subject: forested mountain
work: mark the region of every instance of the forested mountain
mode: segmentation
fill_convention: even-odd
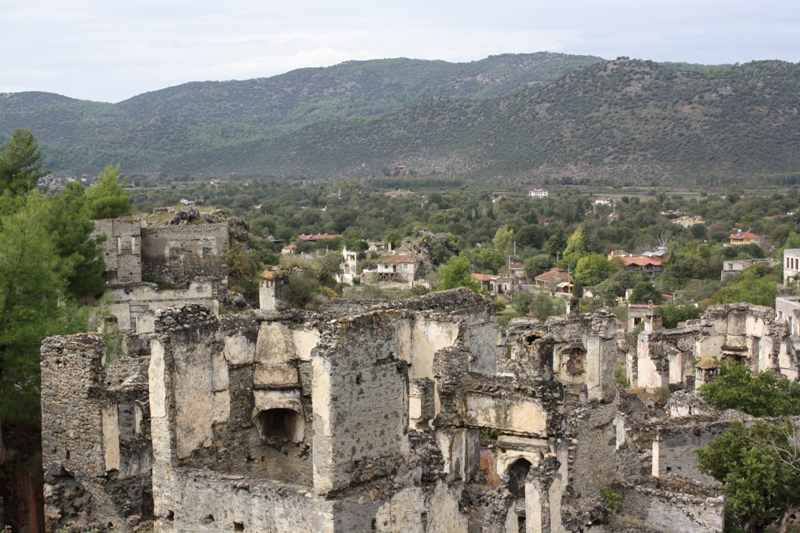
[[[56,170],[78,172],[97,171],[110,162],[122,163],[128,172],[153,172],[165,158],[284,134],[325,119],[380,115],[436,96],[480,99],[506,95],[527,87],[551,83],[576,68],[604,61],[600,58],[540,52],[531,54],[506,54],[468,63],[403,59],[352,61],[331,67],[301,69],[277,76],[243,81],[195,82],[140,95],[117,104],[83,101],[48,93],[33,92],[0,94],[0,137],[9,135],[16,128],[31,129],[44,148],[48,164]],[[226,171],[236,171],[236,164]]]
[[[126,173],[305,177],[319,179],[381,175],[402,164],[421,174],[437,174],[498,181],[545,178],[601,178],[624,182],[713,182],[757,175],[788,182],[800,178],[800,65],[773,61],[714,67],[656,63],[623,58],[607,62],[582,61],[590,63],[546,85],[514,77],[498,64],[521,71],[520,62],[544,68],[536,57],[549,63],[551,76],[579,64],[574,56],[567,67],[555,60],[571,56],[532,54],[524,56],[499,56],[451,69],[450,81],[427,82],[440,62],[395,61],[346,63],[328,77],[324,69],[305,69],[267,80],[197,84],[197,98],[190,98],[195,83],[145,95],[114,105],[85,103],[39,94],[10,95],[0,101],[3,128],[12,116],[11,127],[30,127],[40,139],[55,169],[95,168],[109,162],[121,162]],[[10,103],[15,100],[59,114],[64,122],[53,135],[36,130],[45,125],[47,113],[40,113],[32,126],[21,122],[25,106]],[[268,97],[244,98],[247,83]],[[363,74],[380,63],[385,67],[380,74]],[[493,98],[482,98],[514,87],[518,90]],[[348,92],[357,79],[363,80],[357,92]],[[394,107],[400,108],[382,115],[373,114]],[[282,91],[296,95],[276,97]]]

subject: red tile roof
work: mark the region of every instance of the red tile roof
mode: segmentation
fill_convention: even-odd
[[[625,257],[621,258],[625,266],[629,266],[633,265],[640,266],[649,266],[647,265],[660,266],[664,262],[668,260],[669,256],[654,257],[640,256],[632,256],[630,257]]]
[[[759,238],[760,236],[752,233],[750,232],[742,232],[737,234],[733,234],[729,237],[733,240],[736,239],[736,240],[755,239]]]
[[[566,271],[560,268],[556,268],[551,268],[551,270],[541,274],[534,279],[537,281],[548,281],[553,280],[557,278],[561,278],[563,280],[569,281],[571,278],[570,274]]]
[[[493,281],[497,279],[497,276],[488,275],[484,274],[476,273],[472,273],[471,276],[474,279],[478,281],[483,282]]]

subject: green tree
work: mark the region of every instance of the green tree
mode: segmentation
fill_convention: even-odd
[[[662,295],[651,282],[640,282],[635,285],[630,298],[630,303],[648,303],[651,301],[655,304],[661,303],[662,299]]]
[[[64,297],[67,293],[67,278],[70,268],[58,255],[47,225],[49,205],[48,200],[34,191],[24,197],[24,205],[18,212],[0,217],[0,420],[17,424],[38,425],[39,416],[39,347],[43,337],[54,334],[64,334],[86,329],[86,314],[77,311]]]
[[[445,290],[460,287],[465,287],[479,293],[481,292],[481,286],[479,282],[471,277],[471,266],[469,260],[464,256],[459,255],[457,256],[451,256],[447,263],[438,269],[439,281],[436,286],[437,290]]]
[[[505,256],[497,250],[492,248],[482,248],[478,254],[478,263],[482,269],[487,270],[496,275],[500,269],[504,267],[506,263]]]
[[[566,312],[566,304],[564,298],[553,297],[545,293],[537,293],[534,297],[529,306],[529,314],[542,322],[546,321],[548,317],[562,314]]]
[[[709,299],[708,304],[720,304],[744,302],[770,307],[774,307],[777,290],[777,286],[783,280],[778,272],[782,266],[773,267],[763,264],[748,267],[732,279],[725,280],[728,284],[724,286]]]
[[[702,386],[698,392],[699,396],[720,409],[735,409],[757,417],[771,417],[787,415],[800,415],[800,384],[789,380],[771,371],[754,373],[745,365],[721,361],[720,375],[714,380]]]
[[[576,267],[575,275],[582,284],[591,286],[596,285],[609,277],[617,268],[601,254],[593,253],[582,257],[579,260]]]
[[[90,219],[107,219],[130,215],[134,212],[129,194],[123,189],[124,183],[119,182],[120,166],[107,165],[98,177],[98,181],[89,188],[87,195],[89,205]]]
[[[505,257],[511,254],[514,235],[514,231],[506,225],[504,225],[497,230],[493,239],[493,243],[496,250]]]
[[[785,526],[788,515],[795,511],[800,500],[800,464],[797,460],[799,450],[793,444],[797,439],[796,431],[791,421],[771,423],[759,421],[748,427],[737,421],[732,423],[725,433],[711,441],[708,446],[697,450],[700,470],[718,480],[726,497],[730,513],[728,518],[733,518],[747,533],[761,533],[777,519],[783,517],[780,525]],[[778,530],[786,531],[785,527]]]
[[[95,226],[89,218],[89,209],[84,187],[78,183],[72,181],[57,195],[51,200],[46,219],[47,228],[54,241],[56,253],[66,262],[68,284],[67,293],[76,298],[101,295],[107,289],[102,275],[105,268],[102,256],[102,243],[106,236],[94,240],[89,237]]]
[[[10,139],[6,144],[4,151],[0,155],[0,195],[7,191],[13,194],[23,194],[33,189],[40,178],[46,174],[42,169],[42,158],[37,141],[30,131],[22,129],[15,129]]]
[[[698,319],[702,314],[705,308],[691,304],[675,305],[673,302],[659,307],[663,321],[663,327],[666,329],[672,329],[676,328],[679,322],[684,322],[687,320]]]
[[[554,235],[552,235],[548,241],[547,246],[549,254],[553,257],[557,257],[557,255],[563,253],[567,245],[567,240],[563,230],[560,226]]]

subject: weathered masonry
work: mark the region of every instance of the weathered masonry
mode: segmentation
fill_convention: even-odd
[[[794,297],[780,298],[775,300],[777,312],[771,308],[744,303],[715,306],[710,307],[699,320],[688,321],[679,328],[669,330],[661,329],[661,315],[654,309],[645,316],[645,328],[638,340],[638,356],[635,368],[639,387],[648,390],[671,385],[694,385],[697,379],[699,385],[706,380],[705,375],[709,370],[708,365],[695,363],[717,359],[735,361],[748,365],[753,371],[759,372],[772,369],[795,381],[800,375],[800,361],[797,354],[797,337],[793,334],[797,324],[795,310],[798,306]]]
[[[129,529],[142,520],[154,520],[157,531],[516,533],[613,530],[614,523],[600,497],[600,489],[614,484],[640,522],[677,524],[673,531],[722,531],[723,502],[715,488],[696,480],[694,465],[672,459],[696,442],[681,438],[680,422],[656,417],[651,405],[617,387],[614,368],[619,358],[615,317],[608,310],[553,318],[543,325],[531,320],[516,320],[504,334],[496,325],[492,302],[461,288],[400,302],[342,302],[323,313],[287,309],[287,277],[280,271],[268,271],[262,278],[262,309],[219,317],[197,304],[157,311],[151,334],[126,335],[121,354],[109,357],[101,336],[90,334],[46,339],[42,348],[43,417],[47,515],[50,529],[72,522]],[[684,478],[673,476],[672,467],[690,474]],[[651,450],[661,445],[656,464]]]
[[[96,220],[93,236],[104,235],[103,254],[106,266],[104,276],[109,286],[109,293],[114,303],[111,312],[117,319],[120,330],[127,333],[150,333],[154,331],[154,314],[156,309],[179,306],[191,303],[202,303],[218,313],[218,299],[227,292],[227,268],[225,257],[229,243],[227,222],[192,225],[177,225],[148,228],[144,220],[129,218]],[[155,283],[144,282],[143,279],[156,279],[182,288],[160,291]]]

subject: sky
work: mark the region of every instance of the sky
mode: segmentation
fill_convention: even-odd
[[[330,66],[344,61],[401,57],[466,62],[497,54],[545,51],[599,56],[608,59],[619,57],[709,64],[738,63],[770,58],[800,63],[800,3],[796,0],[559,0],[496,0],[490,1],[456,0],[327,0],[136,0],[0,0],[0,92],[47,91],[85,100],[118,102],[136,95],[192,81],[244,79],[274,76],[297,68]]]

